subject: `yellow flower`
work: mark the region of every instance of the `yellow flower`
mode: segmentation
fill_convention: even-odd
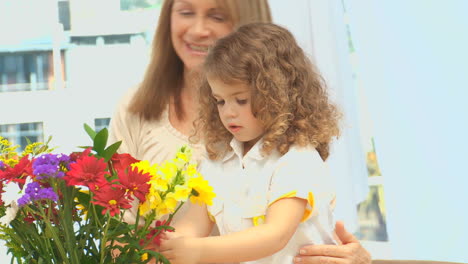
[[[187,166],[186,173],[189,177],[192,177],[198,174],[197,168],[197,164],[193,163]]]
[[[215,196],[216,198],[216,195],[213,191],[213,187],[208,185],[208,181],[204,180],[202,176],[197,176],[199,177],[190,178],[188,184],[192,189],[192,194],[189,200],[193,203],[197,203],[201,205],[203,204],[212,205],[212,201]]]
[[[176,199],[174,198],[173,193],[168,193],[163,201],[156,207],[158,219],[159,218],[164,215],[173,213],[178,203]]]
[[[172,182],[172,181],[175,177],[177,174],[178,169],[177,165],[171,162],[165,162],[163,165],[158,168],[158,170],[157,175],[168,182]]]
[[[192,156],[192,149],[187,147],[188,146],[184,146],[180,148],[176,155],[176,156],[178,159],[182,159],[185,163],[189,162]]]
[[[22,154],[22,156],[28,155],[30,154],[34,154],[34,150],[39,146],[40,146],[45,143],[40,142],[36,142],[34,143],[28,144]]]
[[[167,191],[168,187],[168,182],[164,179],[160,177],[156,176],[154,176],[150,179],[149,183],[151,186],[151,188],[152,190],[164,192]]]
[[[138,171],[143,173],[147,173],[151,175],[151,176],[155,176],[156,174],[157,163],[152,165],[146,160],[135,163],[131,164],[131,167],[134,168],[138,168]]]
[[[191,188],[190,188],[186,185],[178,185],[174,187],[174,191],[173,195],[174,199],[180,202],[181,201],[186,201],[188,198],[191,192]]]
[[[16,159],[0,159],[1,160],[6,164],[11,167],[13,167],[20,162]]]
[[[157,208],[161,203],[162,201],[161,197],[157,191],[151,190],[150,191],[146,196],[146,201],[139,206],[140,211],[140,215],[145,215],[150,211]]]
[[[148,253],[144,253],[143,255],[142,253],[141,260],[142,261],[146,261],[148,258]]]
[[[10,146],[11,144],[6,138],[0,137],[0,145],[2,145],[6,147]]]
[[[169,210],[174,211],[177,206],[178,202],[175,198],[174,193],[168,193],[165,198],[162,204],[164,204]]]
[[[185,153],[179,152],[176,154],[176,158],[181,160],[185,163],[186,163],[190,160],[189,159]]]

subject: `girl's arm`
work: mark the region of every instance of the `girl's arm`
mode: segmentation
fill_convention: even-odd
[[[211,232],[214,224],[210,219],[208,215],[208,211],[205,205],[200,205],[191,203],[186,213],[176,222],[174,224],[175,231],[178,236],[195,237],[204,237],[208,236]]]
[[[282,249],[288,242],[296,230],[303,216],[307,201],[299,198],[284,198],[273,203],[268,209],[265,223],[261,225],[238,232],[218,237],[192,238],[176,238],[162,241],[161,252],[170,260],[172,264],[181,263],[187,264],[194,263],[238,262],[259,259],[273,254]]]

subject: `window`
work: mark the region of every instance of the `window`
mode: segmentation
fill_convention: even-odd
[[[77,45],[81,45],[96,46],[98,43],[98,39],[102,39],[101,42],[106,45],[119,44],[130,44],[131,42],[131,38],[135,36],[143,36],[143,34],[117,34],[115,35],[93,36],[75,36],[70,38],[71,43],[73,43]]]
[[[63,25],[63,29],[68,32],[71,28],[70,19],[70,5],[68,0],[59,0],[58,3],[58,10],[59,22]]]
[[[104,128],[109,128],[110,118],[98,118],[94,120],[95,130],[97,132],[98,132]]]
[[[24,150],[24,149],[28,143],[27,138],[32,142],[43,142],[43,122],[36,122],[34,123],[9,124],[0,125],[0,136],[1,136],[7,139],[14,145],[19,145],[20,147],[16,150],[20,151]]]
[[[52,51],[39,51],[37,52],[5,53],[0,53],[0,92],[28,91],[45,90],[51,89],[54,81],[53,72],[53,64]],[[61,51],[62,68],[64,64],[64,53]]]
[[[161,4],[161,0],[120,0],[120,8],[122,11],[126,11],[138,9],[158,8]]]
[[[369,193],[367,199],[358,205],[359,229],[357,236],[360,239],[374,241],[388,241],[386,225],[386,212],[383,191],[384,193],[383,179],[379,168],[373,140],[371,137],[369,144],[366,149],[367,163],[367,167],[369,178],[368,182],[370,187]]]
[[[372,133],[372,127],[370,118],[363,106],[360,105],[359,113],[361,122],[361,130],[363,141],[363,148],[366,153],[366,157],[368,176],[368,182],[370,187],[367,199],[359,204],[357,208],[359,223],[359,229],[356,235],[360,240],[379,241],[388,241],[386,225],[386,213],[383,193],[384,191],[383,180],[378,163],[378,158],[375,150],[375,146]],[[357,63],[358,54],[355,49],[353,42],[350,25],[346,17],[345,0],[342,0],[343,11],[348,41],[348,45],[349,57],[352,65],[354,85],[358,89],[359,99],[361,103],[367,101],[359,85],[359,77],[356,73],[359,66]]]

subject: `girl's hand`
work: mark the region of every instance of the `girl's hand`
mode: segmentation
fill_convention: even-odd
[[[187,237],[180,237],[173,233],[166,232],[162,238],[161,242],[160,253],[164,255],[172,264],[195,264],[200,261],[201,253],[201,249],[199,241],[197,238]]]
[[[341,241],[343,245],[311,245],[305,246],[300,249],[300,255],[296,256],[293,263],[302,264],[371,264],[371,257],[369,253],[352,234],[345,230],[343,222],[338,221],[336,224],[335,230],[338,237]]]

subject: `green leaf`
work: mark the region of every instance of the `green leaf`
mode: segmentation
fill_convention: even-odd
[[[96,134],[95,138],[94,136],[93,148],[97,153],[99,156],[103,157],[104,155],[104,150],[107,143],[108,135],[108,130],[105,128],[104,128]]]
[[[118,141],[110,146],[104,151],[104,155],[103,156],[106,162],[110,160],[115,153],[116,153],[122,142],[123,141]]]
[[[77,148],[86,149],[91,147],[93,146],[77,146]]]
[[[87,133],[91,138],[93,141],[95,138],[97,133],[88,125],[85,122],[84,127],[84,128]]]

